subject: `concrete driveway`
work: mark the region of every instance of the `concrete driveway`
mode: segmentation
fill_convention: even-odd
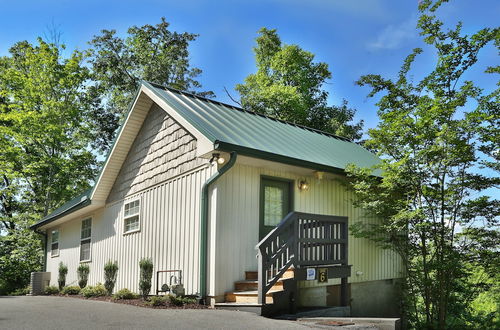
[[[293,321],[276,320],[264,318],[251,313],[220,310],[183,310],[151,309],[112,303],[62,297],[38,296],[30,296],[10,297],[0,296],[0,329],[131,329],[304,329],[309,328]]]

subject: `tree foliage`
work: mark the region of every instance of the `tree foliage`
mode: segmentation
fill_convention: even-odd
[[[34,271],[41,271],[42,250],[38,235],[27,227],[34,221],[24,216],[18,218],[16,222],[15,229],[4,229],[5,235],[0,235],[0,295],[6,294],[18,289],[28,287],[30,280],[30,273]]]
[[[0,143],[1,147],[0,164],[2,171],[2,182],[0,186],[1,219],[5,228],[14,229],[13,218],[18,214],[24,213],[44,215],[75,195],[75,191],[81,191],[89,186],[89,180],[94,177],[95,157],[87,148],[93,139],[89,107],[83,90],[90,73],[82,64],[83,54],[76,51],[67,59],[63,59],[60,54],[60,49],[39,39],[37,46],[24,41],[16,44],[9,51],[10,55],[0,58]]]
[[[256,40],[257,44],[254,50],[257,68],[257,72],[248,76],[243,84],[237,84],[236,89],[240,94],[243,108],[324,131],[355,140],[361,137],[362,122],[352,123],[356,110],[349,108],[346,100],[339,106],[331,106],[327,105],[328,92],[323,89],[326,80],[332,77],[326,62],[314,62],[314,54],[304,50],[297,45],[283,45],[275,29],[271,30],[262,27]]]
[[[198,79],[203,70],[190,65],[188,48],[191,42],[197,39],[198,35],[186,32],[181,33],[169,30],[169,24],[163,17],[160,23],[155,25],[133,26],[128,29],[126,38],[118,37],[115,30],[102,30],[100,35],[95,36],[90,42],[90,55],[89,62],[92,69],[94,84],[91,91],[95,99],[101,99],[100,107],[106,110],[101,113],[106,114],[102,129],[106,134],[100,141],[104,150],[108,147],[120,119],[127,110],[138,87],[141,80],[145,80],[209,97],[215,96],[212,92],[201,92],[197,91],[202,87]]]
[[[482,49],[492,43],[499,45],[499,29],[486,28],[469,35],[463,33],[461,23],[447,31],[434,13],[442,2],[422,1],[420,6],[421,14],[418,25],[426,43],[434,47],[437,58],[436,67],[418,83],[409,78],[413,62],[423,50],[417,48],[406,59],[396,79],[389,79],[376,75],[363,76],[357,83],[371,87],[370,97],[383,93],[377,104],[380,121],[377,127],[370,130],[367,146],[379,152],[382,161],[377,167],[384,173],[382,178],[372,176],[372,169],[361,169],[353,166],[349,169],[359,206],[378,216],[380,223],[373,225],[355,224],[352,229],[356,235],[374,240],[383,246],[393,248],[401,255],[406,276],[405,295],[405,308],[411,327],[429,329],[495,327],[493,320],[478,317],[471,307],[481,293],[495,290],[498,298],[498,286],[491,285],[498,276],[492,267],[498,266],[498,226],[500,202],[486,195],[486,189],[498,187],[500,180],[497,172],[480,170],[486,167],[498,170],[499,155],[498,122],[498,89],[492,92],[483,90],[472,81],[464,80],[465,74],[473,68]],[[487,275],[482,278],[474,275],[480,271]],[[490,68],[488,72],[498,70]]]

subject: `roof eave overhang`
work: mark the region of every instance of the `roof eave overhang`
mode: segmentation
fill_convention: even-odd
[[[72,213],[76,211],[84,208],[87,206],[91,205],[91,200],[87,198],[88,199],[86,199],[62,212],[49,217],[29,227],[31,228],[29,229],[36,230],[55,221]]]
[[[217,150],[227,152],[236,151],[239,155],[243,155],[286,164],[310,169],[318,171],[322,171],[331,173],[336,174],[341,174],[345,175],[344,169],[316,163],[305,160],[289,157],[256,149],[246,147],[220,141],[216,141],[214,144],[214,148]]]

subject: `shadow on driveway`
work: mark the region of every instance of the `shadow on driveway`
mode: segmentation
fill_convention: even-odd
[[[233,311],[205,309],[199,310],[184,310],[152,309],[112,303],[72,298],[43,296],[20,296],[7,299],[0,299],[0,329],[138,329],[302,329],[309,328],[293,321],[275,320],[269,319],[250,313]]]

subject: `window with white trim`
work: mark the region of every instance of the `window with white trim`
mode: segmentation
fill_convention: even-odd
[[[91,244],[92,224],[92,220],[91,218],[87,218],[82,221],[81,226],[81,232],[80,255],[80,261],[90,261],[91,259]]]
[[[128,233],[136,231],[140,230],[139,229],[140,221],[139,217],[140,209],[140,201],[139,199],[126,203],[124,206],[124,233]]]
[[[51,231],[51,257],[54,257],[59,256],[59,230],[57,229]]]

